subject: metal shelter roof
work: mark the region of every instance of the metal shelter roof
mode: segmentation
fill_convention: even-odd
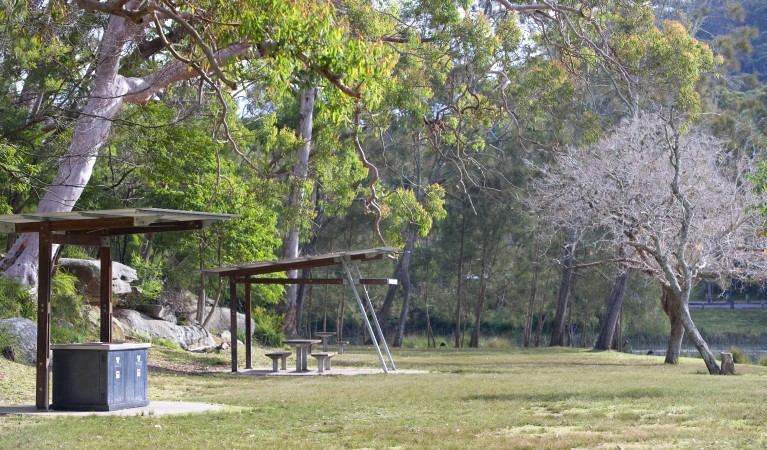
[[[239,216],[235,215],[150,208],[91,211],[53,212],[8,215],[0,215],[0,233],[37,233],[39,246],[38,275],[36,394],[36,408],[49,410],[51,300],[52,246],[56,244],[82,245],[99,247],[100,272],[100,342],[112,342],[112,281],[111,236],[200,229],[214,222],[228,220]]]
[[[344,259],[362,262],[382,259],[400,252],[400,249],[393,247],[380,247],[377,248],[330,253],[326,254],[270,261],[264,261],[234,265],[225,267],[206,269],[204,273],[216,274],[222,277],[243,277],[311,268],[333,265],[340,265]]]
[[[251,369],[252,360],[251,353],[252,340],[251,319],[252,308],[251,297],[251,284],[345,284],[350,285],[377,353],[384,372],[388,370],[381,351],[381,346],[385,349],[393,370],[396,370],[370,298],[364,285],[368,284],[391,285],[397,284],[397,279],[363,279],[359,266],[363,262],[384,259],[402,251],[394,247],[381,247],[370,249],[347,251],[288,259],[241,264],[226,267],[206,269],[204,273],[217,275],[221,278],[229,277],[230,291],[230,309],[232,313],[230,324],[230,332],[233,337],[238,335],[236,315],[237,305],[237,284],[245,285],[245,369]],[[346,275],[342,278],[257,278],[254,276],[267,274],[320,267],[341,264]],[[231,349],[232,372],[238,372],[237,340],[232,340]],[[381,345],[373,332],[373,324],[375,325]],[[362,285],[362,297],[357,289],[357,285]],[[363,305],[363,295],[368,306]]]
[[[151,232],[174,231],[198,229],[217,221],[228,220],[239,216],[235,215],[151,208],[128,209],[35,213],[8,215],[0,215],[0,233],[12,233],[37,232],[47,223],[51,232],[64,232],[107,236]]]

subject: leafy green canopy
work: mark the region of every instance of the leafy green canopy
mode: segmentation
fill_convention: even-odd
[[[93,178],[80,201],[81,208],[92,209],[122,207],[127,205],[239,214],[240,218],[208,229],[190,233],[166,233],[150,236],[152,252],[146,253],[147,242],[140,240],[127,240],[117,256],[129,265],[139,257],[162,262],[166,281],[177,287],[195,290],[199,284],[200,268],[273,258],[273,249],[279,246],[275,206],[280,199],[264,194],[263,180],[253,176],[227,146],[214,140],[208,108],[192,104],[180,109],[176,108],[190,93],[182,90],[172,92],[177,105],[159,103],[126,108],[107,148],[104,163],[97,165]],[[281,290],[276,288],[258,288],[257,294],[272,303]],[[237,139],[244,141],[248,135],[238,135]]]
[[[78,69],[88,64],[92,54],[93,36],[86,31],[93,25],[93,18],[73,13],[60,2],[50,2],[42,8],[23,1],[0,1],[0,88],[0,182],[0,213],[17,213],[30,208],[36,200],[37,190],[45,187],[52,177],[56,159],[67,137],[68,115],[74,109],[79,97],[88,87],[88,73]]]

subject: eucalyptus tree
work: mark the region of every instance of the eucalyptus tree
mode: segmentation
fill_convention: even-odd
[[[389,106],[388,112],[383,108],[368,121],[366,150],[385,175],[418,192],[438,181],[455,197],[465,196],[471,203],[469,192],[485,183],[485,174],[494,170],[489,160],[508,150],[507,145],[514,145],[526,151],[530,147],[546,148],[540,141],[592,139],[597,127],[596,114],[580,111],[568,100],[581,94],[576,88],[585,67],[595,66],[597,71],[615,72],[616,84],[630,90],[636,88],[634,73],[640,71],[621,52],[608,48],[628,36],[628,29],[642,33],[655,31],[646,26],[648,8],[627,8],[624,15],[608,13],[610,6],[637,6],[632,2],[605,2],[590,8],[584,4],[577,8],[556,3],[538,4],[495,2],[470,4],[421,2],[404,5],[399,11],[398,35],[385,37],[384,41],[396,48],[399,56],[394,71],[398,83],[386,92],[383,105]],[[410,231],[404,245],[406,252],[393,274],[405,287],[410,256],[418,235]],[[380,313],[384,319],[389,316],[398,286],[389,289]],[[418,160],[390,158],[393,150],[415,155]],[[403,310],[408,303],[405,294]]]
[[[606,112],[596,101],[581,101],[592,73],[606,75],[625,105],[634,105],[637,93],[647,89],[646,79],[656,80],[653,90],[682,93],[677,97],[689,100],[697,73],[674,43],[686,37],[685,31],[672,26],[660,31],[653,24],[651,10],[643,1],[621,0],[510,3],[504,0],[476,2],[438,1],[428,0],[383,6],[360,2],[295,2],[202,0],[177,3],[164,0],[78,0],[77,7],[51,2],[82,15],[103,20],[104,26],[89,35],[102,37],[85,104],[76,108],[79,113],[57,175],[38,206],[38,211],[63,211],[73,208],[91,177],[95,163],[109,137],[114,118],[125,105],[143,106],[174,85],[197,83],[201,95],[220,99],[214,138],[223,141],[256,174],[267,177],[256,146],[247,150],[232,137],[234,122],[224,120],[235,112],[224,99],[227,90],[246,84],[258,89],[268,109],[287,91],[314,86],[318,88],[316,111],[325,111],[349,139],[360,163],[353,170],[367,169],[365,203],[371,210],[379,239],[387,233],[378,229],[393,209],[404,213],[388,216],[397,227],[413,221],[419,231],[430,226],[429,201],[437,213],[441,207],[440,187],[430,185],[431,177],[465,195],[473,185],[482,185],[482,173],[489,166],[485,150],[499,130],[525,151],[550,148],[555,142],[593,141],[598,134],[599,114]],[[424,176],[414,186],[391,188],[380,183],[371,153],[386,154],[381,132],[405,116],[433,155],[430,159],[451,168],[438,177]],[[36,241],[25,236],[11,249],[2,264],[7,274],[34,284],[36,280]],[[277,130],[267,142],[299,145]],[[302,145],[318,145],[316,126],[311,137],[302,134]],[[568,126],[566,118],[579,118]]]
[[[666,363],[676,363],[679,355],[683,328],[703,358],[710,373],[719,374],[719,366],[691,318],[688,303],[692,289],[701,280],[728,277],[744,279],[762,279],[767,269],[762,252],[767,242],[762,231],[762,220],[754,208],[757,204],[747,166],[740,163],[728,164],[723,143],[693,125],[686,132],[673,117],[642,115],[634,119],[625,121],[603,141],[584,149],[572,149],[558,158],[555,166],[546,172],[538,185],[547,205],[541,212],[556,220],[602,231],[604,240],[625,251],[619,259],[625,268],[653,277],[664,289],[664,308],[672,322],[672,334],[666,356]],[[563,179],[567,185],[566,191],[561,189]]]
[[[28,209],[36,203],[38,191],[45,189],[56,169],[56,162],[68,138],[67,131],[80,99],[88,93],[90,71],[80,69],[89,65],[98,41],[89,33],[98,23],[80,12],[69,10],[61,2],[26,1],[0,2],[0,27],[3,31],[0,41],[0,106],[0,147],[0,185],[2,189],[0,208],[4,213],[17,213]]]
[[[262,186],[266,181],[253,176],[233,151],[214,139],[211,132],[215,122],[210,119],[211,109],[216,110],[216,102],[198,103],[195,88],[178,87],[164,93],[162,100],[143,106],[129,106],[122,108],[116,119],[109,142],[102,150],[102,164],[97,164],[93,174],[78,203],[83,209],[99,209],[161,205],[165,208],[235,213],[241,216],[237,221],[189,233],[146,234],[141,237],[126,237],[114,243],[113,258],[127,264],[141,263],[162,269],[162,278],[166,289],[177,292],[184,290],[198,293],[197,318],[201,323],[205,321],[205,297],[220,299],[222,284],[210,282],[201,275],[201,270],[212,265],[227,265],[245,261],[270,259],[279,243],[277,232],[277,209],[273,206],[281,201],[276,195],[266,195]],[[253,293],[259,307],[274,303],[282,290],[272,286],[254,286]],[[244,143],[250,138],[247,133],[236,133],[233,138]]]
[[[37,206],[38,212],[67,211],[73,208],[90,178],[99,153],[109,136],[113,120],[123,105],[147,103],[167,87],[191,80],[199,81],[201,93],[209,93],[223,100],[224,89],[237,87],[236,78],[246,75],[290,79],[289,74],[303,68],[319,75],[334,90],[328,89],[328,102],[342,108],[349,105],[342,97],[363,99],[376,89],[364,84],[371,74],[386,67],[382,64],[381,45],[350,35],[332,5],[325,3],[281,3],[253,1],[203,1],[178,4],[164,1],[107,1],[83,0],[76,2],[81,10],[108,18],[107,26],[99,31],[101,42],[87,99],[77,118],[68,149],[60,160],[58,173]],[[36,285],[37,241],[24,234],[7,254],[2,265],[8,275]],[[229,135],[226,102],[222,101],[215,138],[228,141],[234,152],[249,161]],[[148,56],[140,66],[132,66],[131,75],[123,75],[127,62],[126,49],[137,47]],[[261,64],[268,57],[271,65]]]

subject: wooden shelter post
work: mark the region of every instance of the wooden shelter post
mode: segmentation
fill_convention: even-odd
[[[233,219],[236,215],[148,208],[91,211],[49,212],[0,215],[0,233],[37,233],[39,248],[38,270],[37,331],[37,348],[35,402],[37,408],[46,410],[50,408],[49,400],[51,348],[50,342],[51,322],[51,284],[53,244],[99,246],[100,273],[100,338],[102,342],[112,342],[112,282],[111,237],[120,235],[191,230],[200,229],[214,222]]]
[[[237,343],[237,303],[236,294],[237,284],[233,276],[229,278],[230,282],[230,326],[231,342],[232,372],[238,372]]]
[[[110,237],[102,237],[99,249],[100,265],[100,342],[112,342],[112,320],[113,316],[112,293],[112,278],[111,241]]]
[[[252,369],[252,357],[251,353],[252,339],[252,331],[253,333],[251,322],[252,311],[251,284],[247,283],[245,286],[245,354],[246,356],[245,369]]]
[[[37,341],[36,376],[36,406],[38,410],[49,410],[50,349],[51,307],[51,274],[52,240],[50,222],[44,222],[40,224],[38,236],[39,244],[38,277]]]

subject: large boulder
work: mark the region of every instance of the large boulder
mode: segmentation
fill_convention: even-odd
[[[61,258],[59,262],[59,268],[77,278],[76,288],[81,293],[90,304],[99,304],[100,294],[100,260],[89,260],[66,258]],[[126,298],[132,294],[133,290],[131,283],[137,281],[138,277],[135,269],[118,262],[112,261],[112,285],[113,299],[118,301]]]
[[[196,321],[197,303],[199,297],[195,294],[188,291],[182,291],[176,295],[177,301],[183,303],[181,307],[177,302],[175,311],[181,311],[180,316],[185,318],[190,321]],[[206,329],[216,334],[226,330],[230,330],[230,308],[217,306],[210,319],[205,326]],[[238,330],[245,331],[245,314],[237,312],[237,324]],[[215,301],[207,297],[205,303],[206,304],[205,313],[203,316],[203,322],[210,312],[211,308]],[[251,330],[255,330],[255,321],[251,318]]]
[[[17,317],[18,318],[0,319],[0,332],[7,335],[10,339],[10,342],[13,347],[13,353],[16,361],[25,364],[34,366],[36,362],[37,350],[37,324],[29,319]]]
[[[171,309],[167,307],[162,305],[150,304],[144,304],[136,306],[136,310],[145,314],[149,316],[154,319],[164,320],[171,323],[175,324],[177,323],[177,319],[175,315]]]
[[[89,305],[84,305],[83,310],[83,317],[85,320],[87,325],[90,329],[98,331],[100,329],[101,315],[99,306]],[[112,322],[112,340],[118,342],[125,340],[126,332],[125,328],[119,320],[113,317]]]
[[[211,318],[205,326],[206,329],[214,333],[219,333],[226,330],[230,330],[231,318],[231,309],[219,306],[215,310]],[[241,313],[237,313],[237,325],[238,331],[245,331],[245,314]],[[251,330],[255,331],[255,322],[251,317]],[[206,317],[210,310],[206,308]],[[194,314],[190,317],[194,319]]]
[[[198,325],[179,326],[165,320],[155,319],[138,311],[123,309],[115,309],[114,316],[126,330],[127,334],[154,339],[164,339],[178,343],[184,350],[198,351],[216,348],[216,343],[209,331]]]

